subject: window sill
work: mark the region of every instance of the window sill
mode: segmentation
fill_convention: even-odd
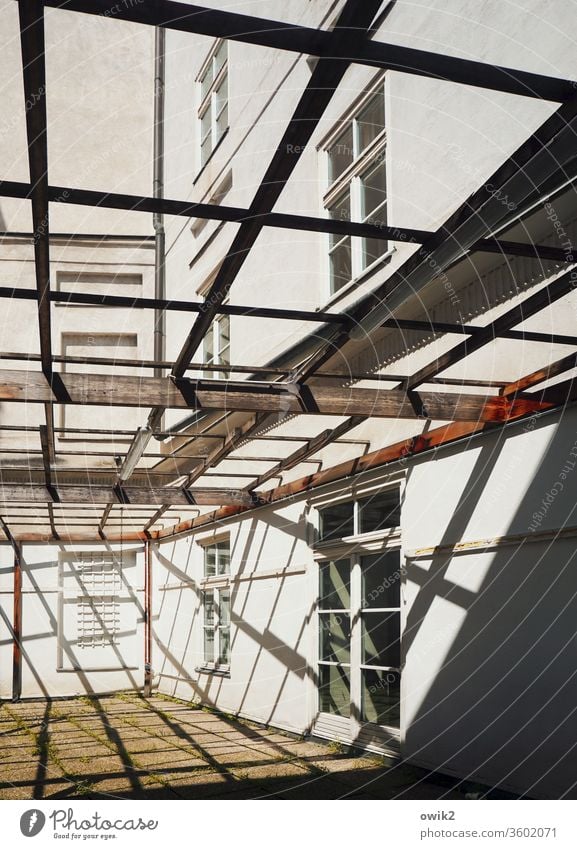
[[[205,674],[223,678],[231,678],[229,667],[217,667],[206,665],[201,665],[203,666],[196,667],[195,670],[198,674]]]
[[[230,127],[227,127],[222,135],[212,150],[210,154],[207,159],[201,167],[193,181],[191,185],[195,186],[201,177],[203,173],[211,161],[213,157],[220,147],[224,140],[227,136],[229,132]]]
[[[318,311],[325,311],[334,305],[364,283],[377,271],[389,263],[393,255],[398,250],[394,246],[374,263],[366,269],[358,276],[333,293],[325,303]]]

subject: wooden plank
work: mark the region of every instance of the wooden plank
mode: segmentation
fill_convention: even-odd
[[[121,491],[116,487],[100,485],[83,486],[77,485],[53,484],[49,487],[37,484],[6,482],[0,480],[0,502],[10,504],[14,502],[33,503],[88,504],[121,504],[132,505],[136,504],[149,505],[165,504],[189,507],[196,505],[241,505],[249,506],[257,504],[259,500],[242,490],[198,488],[186,491],[177,487],[158,488],[133,486],[123,487]]]
[[[259,413],[355,416],[386,418],[421,418],[459,421],[501,421],[513,414],[547,409],[535,400],[523,397],[511,401],[499,396],[457,393],[423,392],[407,394],[401,390],[345,388],[321,385],[307,386],[292,384],[261,384],[246,381],[224,383],[216,381],[72,373],[53,374],[51,386],[39,372],[4,370],[0,372],[0,401],[24,403],[47,403],[110,407],[142,407],[159,406],[169,409],[183,409],[254,412]]]

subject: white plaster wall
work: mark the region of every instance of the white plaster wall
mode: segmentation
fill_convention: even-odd
[[[160,547],[154,567],[155,583],[153,668],[159,691],[217,706],[222,710],[298,732],[310,726],[315,708],[312,660],[315,636],[311,621],[316,589],[315,570],[307,540],[311,532],[306,505],[302,502],[271,513],[267,511],[230,526],[231,556],[231,662],[229,678],[198,672],[202,659],[202,619],[200,582],[203,574],[203,551],[193,537]],[[263,576],[273,571],[288,570],[283,577]]]
[[[58,553],[65,551],[96,551],[97,545],[81,544],[70,546],[23,544],[22,549],[22,698],[49,696],[53,697],[96,694],[122,690],[137,690],[143,685],[144,667],[143,590],[144,568],[142,549],[137,555],[135,567],[124,570],[124,580],[130,582],[124,590],[134,601],[136,614],[136,636],[119,634],[118,661],[105,671],[57,671],[58,633]],[[10,697],[12,692],[12,646],[9,642],[3,617],[0,634],[0,691],[4,697]],[[0,605],[11,621],[12,551],[9,545],[2,545],[1,550],[1,586]],[[117,545],[105,550],[120,550]],[[134,545],[124,549],[135,550]]]
[[[544,417],[474,441],[467,451],[465,445],[444,449],[436,457],[410,463],[403,513],[403,542],[406,560],[404,656],[404,755],[414,761],[526,792],[531,796],[556,798],[569,790],[575,778],[572,754],[577,743],[574,715],[577,699],[575,621],[577,610],[575,541],[572,537],[538,541],[538,534],[574,527],[577,490],[576,410],[570,408],[560,417]],[[524,542],[459,553],[443,550],[435,555],[412,556],[417,549],[508,535],[522,535]]]

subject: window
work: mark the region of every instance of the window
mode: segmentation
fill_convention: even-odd
[[[205,590],[203,594],[204,626],[204,664],[217,667],[228,666],[230,662],[230,589],[217,589]]]
[[[220,315],[213,321],[204,338],[203,347],[203,360],[208,365],[230,365],[230,317],[227,315]],[[208,369],[204,371],[204,376],[208,378],[217,378],[228,379],[231,373],[227,371],[215,371]]]
[[[203,662],[205,666],[216,668],[228,668],[230,661],[230,589],[228,580],[220,581],[218,586],[209,586],[206,582],[202,596],[203,616]],[[228,578],[230,571],[230,544],[228,540],[223,540],[204,546],[204,571],[205,579]]]
[[[387,222],[385,143],[384,84],[382,83],[353,117],[348,120],[327,149],[329,187],[325,197],[325,207],[331,219],[359,221],[384,226]],[[331,293],[334,293],[359,276],[387,252],[387,240],[329,235],[329,260]]]
[[[200,105],[199,109],[200,131],[200,156],[201,168],[206,163],[214,149],[228,128],[228,82],[227,43],[225,39],[216,44],[207,61],[199,78],[200,88]]]
[[[319,529],[321,542],[328,542],[355,535],[373,533],[391,528],[397,528],[400,524],[400,488],[395,487],[355,500],[333,504],[319,509],[320,524]]]
[[[377,553],[360,553],[319,564],[319,660],[319,711],[356,722],[398,729],[400,724],[401,626],[401,584],[400,549],[391,547]],[[353,729],[351,737],[357,736]]]

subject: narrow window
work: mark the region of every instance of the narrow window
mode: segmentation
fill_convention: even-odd
[[[387,226],[386,172],[385,163],[385,131],[384,86],[382,82],[374,93],[345,124],[326,150],[328,162],[328,185],[324,205],[330,218],[368,223],[378,226]],[[331,293],[335,293],[377,263],[388,250],[387,240],[381,239],[370,239],[329,235],[329,268]]]
[[[223,40],[217,43],[204,67],[199,80],[201,101],[198,114],[200,122],[200,158],[201,168],[205,164],[216,146],[228,128],[228,70],[227,41]]]
[[[227,586],[205,588],[202,596],[203,616],[203,660],[205,665],[216,668],[228,668],[230,664],[230,612],[231,608],[230,589],[227,581]],[[230,575],[230,545],[228,539],[205,546],[204,551],[204,578],[224,577]]]

